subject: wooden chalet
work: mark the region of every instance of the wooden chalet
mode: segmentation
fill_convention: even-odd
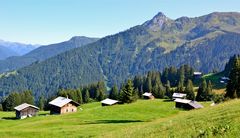
[[[19,105],[14,108],[16,112],[16,118],[21,119],[23,119],[29,117],[36,116],[38,111],[39,111],[39,108],[33,105],[27,104],[28,103],[24,103],[20,105]]]
[[[57,98],[53,100],[50,103],[49,101],[50,109],[50,114],[62,114],[66,113],[77,112],[77,108],[80,104],[76,102],[71,99],[63,97],[57,97]]]
[[[109,106],[117,104],[119,101],[107,98],[106,99],[101,101],[102,106]]]
[[[186,99],[176,99],[174,100],[176,103],[175,107],[178,108],[186,109],[187,110],[196,109],[203,108],[203,106],[199,103],[198,102]]]
[[[172,98],[173,100],[178,99],[185,99],[187,95],[188,94],[180,93],[173,93]]]
[[[143,94],[143,98],[146,99],[154,99],[155,97],[151,94],[153,93],[146,92]]]

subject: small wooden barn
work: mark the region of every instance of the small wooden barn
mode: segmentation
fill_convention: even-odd
[[[38,111],[39,111],[39,108],[33,105],[27,104],[28,103],[24,103],[20,105],[19,105],[14,108],[16,112],[16,118],[21,119],[23,119],[29,117],[36,116]]]
[[[62,114],[66,113],[77,112],[77,108],[80,104],[76,102],[71,99],[63,97],[57,97],[57,98],[53,100],[50,103],[49,101],[50,109],[50,114]]]
[[[155,97],[151,94],[153,93],[146,92],[143,94],[143,98],[146,99],[154,99]]]
[[[175,106],[176,108],[180,108],[188,110],[195,109],[203,108],[203,106],[199,103],[198,102],[186,99],[175,99],[176,105]]]
[[[187,95],[188,94],[180,93],[173,93],[172,98],[173,100],[178,99],[185,99]]]
[[[117,104],[119,101],[107,98],[101,101],[102,106],[109,106]]]

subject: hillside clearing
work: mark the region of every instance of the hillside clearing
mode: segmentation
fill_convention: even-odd
[[[210,102],[202,103],[206,107],[198,110],[186,111],[179,110],[174,108],[174,102],[166,102],[158,99],[156,100],[140,100],[132,104],[119,105],[107,107],[101,107],[100,103],[93,103],[84,105],[80,108],[84,109],[76,113],[61,115],[45,116],[46,112],[40,112],[41,115],[37,117],[20,120],[12,120],[8,117],[14,117],[14,112],[0,112],[0,117],[5,119],[0,120],[0,133],[1,137],[32,137],[33,135],[36,137],[108,137],[160,137],[218,137],[236,137],[240,135],[239,129],[240,115],[240,110],[239,108],[240,100],[235,100],[220,104],[213,107],[209,106]]]

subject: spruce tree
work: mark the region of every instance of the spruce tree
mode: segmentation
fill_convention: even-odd
[[[109,94],[109,98],[112,99],[113,99],[117,100],[118,98],[118,94],[119,96],[118,92],[118,88],[117,85],[114,85]]]
[[[81,89],[77,89],[76,91],[77,95],[77,102],[81,104],[83,103],[82,93]]]
[[[235,56],[233,65],[232,66],[231,71],[229,76],[230,80],[228,82],[226,90],[227,91],[225,97],[234,98],[236,98],[240,97],[240,84],[239,86],[240,82],[240,58],[237,56]]]
[[[6,111],[13,111],[15,106],[17,106],[21,104],[21,98],[19,94],[20,93],[13,92],[11,93],[10,93],[3,103],[3,110]]]
[[[197,93],[196,100],[199,101],[206,101],[207,99],[206,100],[207,94],[207,84],[205,79],[204,78],[200,85]]]
[[[38,106],[40,110],[43,110],[44,108],[45,101],[43,96],[40,96],[38,103]]]
[[[86,103],[90,102],[90,97],[89,90],[87,89],[85,90],[84,99],[84,103]]]
[[[172,94],[173,94],[171,91],[171,87],[170,82],[171,81],[167,80],[167,83],[165,87],[166,87],[166,96],[171,99],[172,98]]]
[[[191,80],[188,80],[187,85],[185,89],[185,93],[187,94],[186,98],[190,100],[195,100],[195,97],[193,84]]]
[[[136,99],[135,100],[134,95],[135,97],[134,92],[135,94],[133,84],[131,80],[129,79],[124,87],[122,87],[120,95],[120,98],[121,102],[126,103],[130,103],[135,101]]]
[[[98,97],[96,97],[98,101],[100,101],[106,98],[106,89],[105,85],[103,81],[99,81],[101,82],[98,82],[96,90],[98,94]]]
[[[212,100],[213,94],[212,89],[212,85],[210,80],[209,79],[207,86],[207,100]]]

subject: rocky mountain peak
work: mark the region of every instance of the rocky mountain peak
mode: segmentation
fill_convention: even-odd
[[[160,12],[156,15],[150,20],[144,23],[143,25],[154,31],[156,31],[162,28],[165,23],[169,20],[170,20],[169,18],[165,16],[162,12]]]

